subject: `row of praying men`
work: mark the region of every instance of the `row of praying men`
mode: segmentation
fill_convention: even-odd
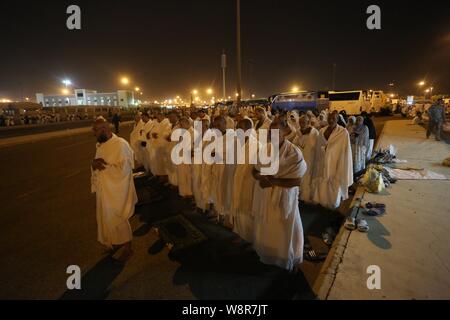
[[[336,111],[330,114],[324,111],[317,116],[310,112],[300,116],[296,111],[271,115],[264,107],[241,109],[237,112],[222,110],[200,110],[180,115],[175,111],[170,112],[167,117],[160,112],[155,112],[151,117],[147,112],[137,115],[135,125],[129,140],[135,154],[135,160],[155,176],[178,188],[180,196],[193,198],[198,208],[222,221],[244,240],[252,244],[263,263],[274,265],[290,270],[297,268],[303,259],[303,229],[299,209],[299,200],[309,203],[319,204],[327,208],[337,209],[342,201],[348,198],[348,189],[353,183],[353,160],[350,135],[347,129],[338,125],[339,115]],[[183,164],[175,165],[171,160],[171,150],[179,142],[170,140],[172,132],[178,128],[186,129],[194,138],[193,120],[202,121],[202,135],[197,135],[201,139],[209,129],[217,129],[222,133],[225,140],[226,129],[241,129],[245,131],[253,128],[256,135],[263,129],[279,129],[279,168],[276,174],[269,176],[261,174],[262,165],[245,162],[244,164]],[[249,159],[248,137],[246,137],[245,149],[247,153],[245,160]],[[271,152],[270,142],[266,151]],[[224,153],[231,152],[225,148]],[[203,149],[208,145],[204,142]]]

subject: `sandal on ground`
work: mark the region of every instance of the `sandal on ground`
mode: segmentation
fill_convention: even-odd
[[[346,229],[351,230],[351,231],[356,229],[356,227],[355,218],[351,217],[347,218],[344,225]]]
[[[364,213],[365,214],[369,216],[379,216],[385,214],[385,209],[383,208],[371,208],[373,209],[365,210]]]
[[[385,209],[386,207],[386,205],[382,203],[371,202],[367,202],[369,203],[366,203],[365,208],[370,209],[374,208],[379,209]]]
[[[357,227],[358,231],[363,232],[367,232],[369,231],[369,227],[367,221],[363,219],[358,219],[357,222]]]

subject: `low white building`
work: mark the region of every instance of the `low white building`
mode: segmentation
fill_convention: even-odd
[[[76,89],[70,94],[54,94],[46,95],[42,93],[36,93],[36,101],[44,107],[54,107],[77,106],[117,106],[127,108],[136,106],[136,103],[133,91],[125,90],[119,90],[115,92],[107,93],[99,93],[95,90],[81,89]]]

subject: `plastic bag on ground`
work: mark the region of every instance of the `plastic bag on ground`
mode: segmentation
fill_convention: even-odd
[[[374,168],[370,167],[366,172],[361,181],[367,192],[374,193],[378,193],[382,192],[385,188],[385,184],[384,183],[383,178],[380,172]]]

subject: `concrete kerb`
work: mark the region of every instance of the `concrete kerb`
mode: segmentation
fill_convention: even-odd
[[[63,137],[80,134],[87,133],[91,131],[91,126],[87,126],[89,127],[85,127],[73,129],[69,129],[61,130],[50,132],[35,134],[15,137],[2,139],[0,141],[0,148],[5,147],[23,144],[36,142],[49,139]],[[125,126],[131,125],[134,121],[126,121],[121,124]]]
[[[342,263],[346,248],[352,231],[346,229],[344,225],[342,225],[329,252],[329,253],[312,288],[318,299],[326,301],[333,285],[341,263]],[[358,186],[350,206],[348,217],[352,216],[356,219],[359,214],[361,202],[363,201],[365,193],[364,187]],[[385,124],[383,127],[382,131],[374,148],[377,151],[380,146],[384,133]]]

